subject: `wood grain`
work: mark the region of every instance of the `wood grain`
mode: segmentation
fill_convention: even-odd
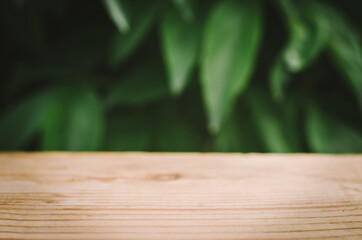
[[[308,155],[304,154],[288,155],[238,154],[202,154],[88,153],[1,153],[0,158],[0,239],[178,239],[322,239],[362,239],[362,155]]]

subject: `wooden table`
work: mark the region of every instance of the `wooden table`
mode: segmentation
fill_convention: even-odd
[[[1,153],[0,158],[0,239],[174,239],[322,239],[362,239],[362,155],[314,155],[298,154],[294,155],[232,154],[102,153]]]

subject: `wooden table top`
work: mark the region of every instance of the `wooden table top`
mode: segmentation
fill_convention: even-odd
[[[226,240],[237,239],[362,239],[362,155],[319,155],[297,154],[292,155],[266,154],[202,154],[198,153],[182,154],[152,153],[1,153],[0,158],[0,239],[168,239],[222,239]]]

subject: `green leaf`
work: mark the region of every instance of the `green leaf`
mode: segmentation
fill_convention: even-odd
[[[104,122],[103,119],[103,114],[99,100],[95,93],[88,87],[75,87],[66,89],[54,102],[46,113],[46,119],[43,128],[43,150],[56,150],[79,151],[92,151],[99,150],[103,135]]]
[[[218,134],[214,136],[215,148],[217,152],[244,152],[242,151],[243,145],[243,138],[242,140],[243,135],[240,133],[242,132],[238,123],[235,117],[233,117],[227,121],[225,125],[221,128],[219,133]]]
[[[51,100],[55,95],[55,91],[49,90],[34,95],[21,102],[2,116],[0,122],[0,150],[20,150],[34,135],[40,127],[44,116],[44,113],[48,107]]]
[[[105,139],[105,150],[110,151],[148,151],[150,147],[150,132],[147,128],[147,117],[143,114],[137,114],[124,114],[111,117],[107,125],[107,131]]]
[[[274,65],[271,75],[271,88],[275,99],[279,100],[283,98],[283,91],[290,78],[291,73],[299,72],[309,66],[319,55],[326,45],[329,34],[328,29],[328,23],[326,17],[322,14],[322,10],[319,4],[308,1],[301,1],[279,0],[282,11],[285,15],[289,30],[289,42]]]
[[[224,126],[223,126],[218,134],[214,136],[214,140],[216,151],[221,152],[263,152],[263,148],[257,135],[257,132],[253,123],[249,117],[250,113],[246,111],[242,111],[242,114],[238,114],[234,113],[231,118],[226,121]],[[238,112],[240,111],[238,108]]]
[[[335,63],[340,70],[346,77],[349,81],[352,90],[355,91],[361,107],[362,107],[362,53],[361,40],[357,30],[352,27],[347,20],[342,17],[338,12],[331,9],[326,9],[329,19],[330,28],[331,34],[331,38],[329,42],[329,51],[331,54]]]
[[[146,4],[143,4],[134,14],[132,18],[132,27],[129,32],[125,35],[118,33],[120,32],[115,33],[111,41],[110,46],[110,64],[112,67],[116,67],[132,53],[146,36],[152,25],[155,14],[157,10],[157,3],[153,2],[146,2]]]
[[[104,3],[109,15],[121,33],[127,33],[129,30],[129,23],[120,0],[103,0]]]
[[[113,85],[111,90],[106,101],[107,106],[110,108],[120,105],[137,105],[151,103],[167,97],[168,93],[167,85],[164,74],[162,68],[156,64],[151,63],[141,67],[127,76],[117,84]]]
[[[306,129],[307,139],[310,147],[313,152],[320,153],[362,153],[362,134],[361,130],[349,125],[335,117],[329,115],[321,108],[314,105],[310,104],[308,108],[306,123]]]
[[[279,57],[275,63],[272,69],[271,74],[271,91],[275,100],[280,101],[284,96],[284,87],[290,79],[291,78],[291,74],[288,69],[285,62],[282,57]]]
[[[309,65],[318,55],[325,46],[328,38],[328,23],[326,17],[320,13],[323,11],[319,5],[310,1],[300,1],[299,4],[292,4],[295,2],[288,0],[281,0],[281,5],[287,16],[288,24],[289,24],[290,40],[283,54],[284,59],[290,71],[297,72]]]
[[[161,35],[163,42],[163,51],[167,66],[169,76],[168,78],[171,92],[176,95],[181,93],[185,87],[189,79],[189,76],[195,64],[197,56],[201,29],[199,22],[194,21],[191,23],[185,23],[178,14],[171,11],[166,16],[162,23],[161,31]]]
[[[181,13],[184,21],[187,22],[191,22],[194,18],[194,14],[191,7],[191,3],[190,0],[172,0],[176,6],[177,6]]]
[[[203,95],[209,119],[209,129],[213,132],[217,132],[225,119],[229,115],[232,108],[238,95],[242,93],[245,89],[249,81],[255,63],[257,52],[260,42],[262,24],[261,21],[261,7],[258,1],[253,0],[245,1],[228,0],[226,1],[220,1],[213,9],[207,21],[203,37],[201,63],[201,81],[203,88]]]
[[[292,152],[297,152],[299,149],[296,142],[296,139],[294,139],[295,133],[290,131],[286,122],[283,116],[283,113],[279,107],[275,105],[265,91],[254,90],[248,94],[248,99],[251,109],[252,117],[257,127],[260,136],[261,136],[264,143],[265,147],[268,152],[277,152],[281,153]]]

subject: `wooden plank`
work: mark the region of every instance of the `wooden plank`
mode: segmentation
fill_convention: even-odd
[[[293,155],[233,154],[176,154],[156,153],[152,154],[138,153],[2,153],[0,157],[0,239],[186,239],[362,239],[362,155],[317,155],[297,154]]]

